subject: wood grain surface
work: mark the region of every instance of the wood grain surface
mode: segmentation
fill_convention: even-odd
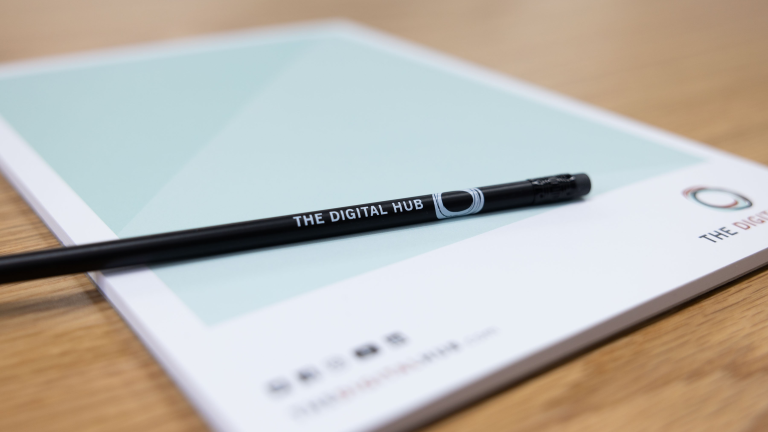
[[[301,0],[130,0],[0,0],[0,62],[231,29],[332,17],[346,17],[746,157],[768,164],[768,5],[767,1],[655,0],[542,0],[520,1],[478,0]],[[758,271],[587,351],[425,428],[432,432],[474,431],[679,430],[706,431],[768,431],[768,271]],[[81,275],[0,286],[0,431],[136,431],[191,431],[207,429],[197,414],[90,281]],[[0,254],[57,246],[57,241],[7,183],[0,178]]]

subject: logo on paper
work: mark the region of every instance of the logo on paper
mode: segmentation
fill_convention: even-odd
[[[690,200],[707,207],[723,210],[742,210],[750,207],[754,204],[747,198],[734,192],[723,189],[716,188],[696,187],[684,190],[683,195]]]

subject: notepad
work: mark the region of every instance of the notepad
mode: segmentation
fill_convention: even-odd
[[[613,333],[766,263],[767,230],[754,220],[768,220],[768,193],[756,185],[768,179],[768,170],[759,165],[351,23],[336,21],[225,34],[7,65],[0,69],[0,168],[64,244],[78,244],[297,213],[568,172],[587,172],[593,180],[593,193],[582,201],[511,211],[146,268],[90,274],[98,285],[212,426],[219,430],[397,430],[420,424]],[[749,206],[728,207],[735,198],[748,200]]]

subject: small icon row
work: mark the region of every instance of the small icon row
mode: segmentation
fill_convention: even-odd
[[[286,378],[277,378],[267,383],[267,392],[276,396],[284,395],[290,393],[292,386],[291,381]],[[309,366],[299,369],[296,373],[296,380],[303,384],[311,384],[321,378],[321,372],[319,368],[313,366]],[[381,348],[376,343],[368,343],[355,348],[353,351],[354,356],[359,360],[366,360],[375,356],[381,352]],[[343,357],[337,356],[329,359],[324,363],[325,368],[333,372],[340,371],[348,367],[348,363]],[[407,344],[407,338],[401,333],[395,332],[384,336],[385,344],[395,347],[401,346]]]

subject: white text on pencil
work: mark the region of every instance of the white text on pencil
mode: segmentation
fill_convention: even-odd
[[[382,216],[390,213],[384,207],[390,210],[394,213],[400,213],[423,209],[424,205],[420,199],[399,202],[394,202],[388,205],[374,205],[343,209],[336,211],[331,211],[327,213],[330,218],[330,222],[334,222],[352,220],[365,217]],[[323,219],[323,212],[297,216],[292,217],[296,222],[298,227],[304,226],[325,224],[328,221]]]

